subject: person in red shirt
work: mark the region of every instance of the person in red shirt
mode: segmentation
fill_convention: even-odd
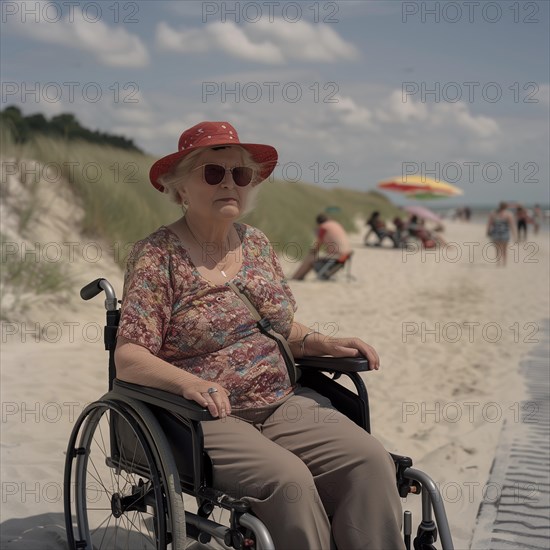
[[[347,234],[345,230],[340,223],[330,218],[326,214],[322,213],[317,216],[316,221],[318,226],[316,234],[316,239],[307,255],[292,277],[293,280],[303,280],[309,272],[313,269],[318,272],[326,267],[327,263],[344,262],[350,255],[352,251]],[[320,257],[321,250],[325,253]]]

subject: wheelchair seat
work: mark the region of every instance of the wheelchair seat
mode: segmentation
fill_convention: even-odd
[[[251,511],[247,502],[224,493],[212,486],[212,466],[204,447],[201,423],[213,420],[208,410],[175,394],[118,380],[115,375],[114,355],[120,312],[114,291],[106,279],[97,279],[82,289],[81,296],[86,300],[104,291],[107,320],[104,333],[105,348],[109,353],[108,392],[84,409],[75,424],[68,443],[64,475],[64,507],[69,549],[129,549],[140,548],[184,550],[192,540],[205,547],[261,550],[275,550],[268,528]],[[371,431],[367,388],[360,374],[369,370],[368,360],[359,358],[303,357],[296,362],[301,375],[298,382],[328,397],[334,406],[366,430]],[[432,550],[439,534],[443,550],[454,550],[442,498],[436,485],[428,475],[413,468],[411,458],[391,454],[396,468],[396,482],[401,497],[422,492],[422,517],[414,542],[414,550]],[[410,513],[405,512],[403,533],[406,547],[410,548],[412,529]],[[352,392],[335,380],[346,375],[356,390]],[[215,510],[224,512],[218,519],[214,517]]]

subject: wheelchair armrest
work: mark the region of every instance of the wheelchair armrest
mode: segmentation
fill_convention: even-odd
[[[296,367],[303,369],[311,369],[327,371],[331,372],[344,373],[364,372],[369,370],[369,363],[368,359],[355,357],[337,358],[329,356],[317,357],[308,356],[296,359]]]
[[[113,391],[121,394],[170,411],[176,413],[185,418],[196,421],[215,420],[208,410],[201,407],[196,402],[188,400],[179,395],[158,389],[126,382],[118,379],[113,380]]]

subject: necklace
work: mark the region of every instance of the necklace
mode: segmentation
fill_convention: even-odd
[[[187,228],[189,232],[194,240],[199,246],[202,251],[204,251],[204,246],[197,238],[191,229],[187,221],[185,215],[184,217],[184,221]],[[224,278],[228,277],[224,270],[219,268],[217,262],[216,264],[215,260],[210,256],[207,257],[211,258],[214,263],[214,267],[222,274]],[[227,237],[227,249],[229,252],[230,243],[229,234]],[[225,264],[224,267],[226,267]]]

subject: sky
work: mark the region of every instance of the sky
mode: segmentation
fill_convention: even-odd
[[[25,114],[42,113],[48,117],[64,112],[73,112],[84,126],[130,137],[140,148],[157,157],[177,151],[177,141],[184,129],[204,120],[227,120],[235,126],[242,142],[271,143],[280,153],[275,176],[285,181],[304,181],[328,188],[374,190],[379,181],[409,175],[429,176],[452,183],[464,191],[462,196],[440,202],[436,206],[493,205],[502,200],[548,205],[549,198],[549,79],[549,1],[414,1],[194,2],[180,1],[2,1],[0,46],[1,108],[16,104]],[[388,197],[402,205],[411,201],[388,192]]]

